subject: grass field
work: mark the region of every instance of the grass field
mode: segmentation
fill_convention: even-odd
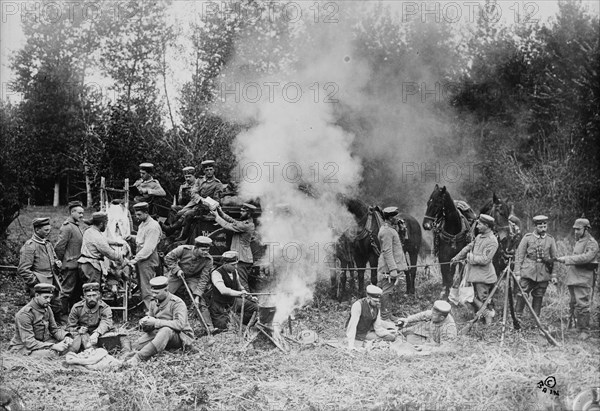
[[[574,397],[584,389],[600,386],[600,363],[598,331],[588,341],[581,341],[561,329],[561,314],[566,321],[568,293],[563,287],[549,288],[542,313],[543,320],[562,347],[552,347],[532,326],[516,333],[509,322],[505,343],[500,347],[501,317],[490,327],[477,325],[449,351],[418,355],[399,356],[388,350],[376,349],[370,352],[350,352],[323,344],[304,346],[293,344],[290,354],[284,354],[265,339],[259,339],[245,350],[233,331],[217,335],[215,344],[209,347],[204,337],[195,341],[200,353],[166,352],[134,369],[105,372],[84,372],[65,369],[60,362],[33,361],[7,353],[8,342],[12,336],[14,315],[28,300],[22,288],[21,278],[3,271],[0,275],[0,313],[1,317],[0,344],[2,351],[2,385],[17,391],[31,410],[93,409],[114,410],[277,410],[281,409],[298,410],[374,409],[379,410],[549,410],[570,409]],[[305,329],[317,331],[321,341],[344,337],[343,327],[349,311],[349,302],[339,303],[328,298],[328,285],[325,279],[317,285],[312,302],[296,312],[292,333]],[[435,269],[428,274],[420,272],[417,278],[418,299],[398,296],[395,308],[397,314],[406,315],[428,308],[439,292],[440,277]],[[52,224],[57,228],[64,218],[64,211],[57,212],[49,207],[25,210],[20,220],[24,233],[17,223],[11,227],[11,241],[22,242],[30,235],[30,220],[36,216],[52,214]],[[541,391],[536,384],[550,376],[556,377],[556,395]],[[463,308],[452,310],[460,329],[472,315]],[[198,332],[202,328],[195,315],[191,315],[192,325]],[[569,245],[562,241],[559,246],[564,254]],[[496,300],[496,307],[502,307],[501,293]],[[596,315],[593,327],[599,325]],[[594,308],[597,314],[598,297]],[[125,325],[134,328],[134,322]]]

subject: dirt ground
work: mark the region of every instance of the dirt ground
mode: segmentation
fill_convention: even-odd
[[[448,351],[417,355],[399,356],[389,350],[377,348],[369,352],[354,352],[332,347],[323,342],[344,337],[343,327],[349,313],[350,301],[336,302],[328,296],[328,281],[324,280],[318,284],[311,302],[294,314],[292,338],[306,328],[318,333],[319,343],[311,345],[290,344],[291,350],[286,355],[262,337],[246,348],[233,330],[217,335],[215,344],[209,347],[204,336],[195,341],[199,353],[166,352],[135,368],[101,372],[83,372],[65,368],[61,361],[34,361],[7,353],[8,343],[14,332],[14,315],[28,301],[20,278],[14,273],[0,272],[0,347],[2,354],[1,385],[18,393],[30,410],[94,409],[103,410],[268,410],[293,409],[308,410],[365,409],[388,410],[536,410],[571,409],[572,400],[584,389],[600,386],[600,363],[598,330],[587,341],[580,341],[561,326],[560,315],[567,316],[568,292],[561,287],[549,289],[542,313],[543,319],[561,346],[553,348],[533,326],[517,332],[509,320],[504,345],[500,346],[501,316],[489,327],[477,325]],[[397,297],[395,312],[402,317],[428,308],[439,292],[440,275],[433,270],[428,274],[420,272],[417,278],[417,297],[407,298],[402,294]],[[26,237],[31,216],[50,210],[33,209],[20,218],[24,233],[17,224],[11,240],[20,241]],[[463,308],[454,308],[453,313],[460,329],[473,315]],[[556,379],[555,394],[538,388],[538,383],[551,376]],[[202,328],[196,316],[191,314],[192,325],[200,336]],[[135,331],[135,320],[144,314],[136,312],[127,327]],[[63,218],[59,212],[53,220],[56,228]],[[496,302],[497,306],[502,306],[501,293]],[[4,264],[15,256],[6,256]],[[594,299],[597,316],[598,298]]]

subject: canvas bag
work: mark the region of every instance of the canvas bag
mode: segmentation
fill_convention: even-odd
[[[455,270],[455,280],[448,297],[449,301],[456,305],[463,305],[467,303],[472,303],[474,299],[474,289],[471,283],[466,281],[466,277],[464,274],[464,264],[457,264]]]

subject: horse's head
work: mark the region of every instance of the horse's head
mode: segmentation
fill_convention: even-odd
[[[422,225],[425,230],[431,230],[433,227],[435,222],[440,219],[443,215],[445,200],[447,193],[446,187],[440,187],[436,184],[432,193],[428,201],[424,219]]]
[[[491,215],[495,221],[495,231],[497,232],[500,242],[505,242],[509,237],[511,233],[511,226],[509,223],[509,217],[511,214],[511,208],[507,199],[500,199],[494,192],[492,201],[487,203],[481,210],[481,213]]]

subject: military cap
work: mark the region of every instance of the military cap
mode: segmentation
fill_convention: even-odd
[[[54,285],[46,283],[39,283],[34,285],[34,292],[37,293],[53,293],[55,289]]]
[[[152,172],[154,168],[154,166],[152,163],[144,162],[146,163],[142,163],[139,165],[139,169],[149,172]]]
[[[241,209],[246,209],[251,211],[255,211],[257,208],[257,207],[249,203],[243,203],[241,207]]]
[[[91,282],[93,283],[87,283],[82,286],[82,289],[84,293],[90,291],[98,291],[100,290],[100,286],[99,283],[95,282]]]
[[[492,216],[485,214],[480,214],[479,217],[479,222],[480,222],[489,226],[493,226],[495,222],[494,218]]]
[[[194,173],[195,171],[195,167],[191,166],[187,166],[182,169],[184,174],[185,175],[189,175]]]
[[[387,207],[383,209],[383,213],[384,217],[390,217],[398,215],[399,213],[398,207],[395,207],[391,206],[393,207]]]
[[[589,220],[585,218],[578,218],[580,219],[576,219],[575,224],[574,222],[573,228],[590,228],[591,230],[591,226]]]
[[[149,209],[149,204],[146,202],[140,202],[138,203],[137,203],[133,206],[134,210],[144,211],[148,211]]]
[[[222,261],[225,262],[237,262],[238,260],[238,252],[236,251],[226,251],[222,256]]]
[[[516,216],[513,214],[511,214],[508,219],[511,222],[517,225],[520,225],[521,223],[520,219]]]
[[[372,284],[371,284],[367,286],[366,291],[367,295],[373,298],[380,298],[383,292],[381,288],[376,286]]]
[[[209,247],[213,242],[211,238],[204,236],[199,236],[194,239],[194,245],[198,246],[202,246]]]
[[[538,216],[534,216],[533,219],[534,224],[547,223],[548,219],[548,217],[544,215],[536,215]]]
[[[438,312],[446,314],[450,313],[451,309],[451,307],[449,303],[445,301],[441,300],[438,300],[434,302],[433,307]]]
[[[214,167],[215,165],[215,161],[213,160],[204,160],[206,161],[202,161],[201,164],[203,168],[208,167]]]
[[[44,217],[42,218],[35,218],[32,222],[33,227],[36,228],[42,227],[50,224],[50,220],[48,217]]]
[[[92,215],[92,223],[98,223],[104,221],[108,221],[108,217],[107,213],[101,212],[94,212]]]
[[[167,287],[168,283],[168,278],[164,276],[158,276],[153,278],[149,281],[151,289],[162,289]]]
[[[115,205],[119,205],[124,203],[124,200],[122,199],[113,199],[111,202],[111,204]]]
[[[83,204],[79,201],[71,201],[70,203],[69,201],[68,207],[69,211],[76,207],[83,207]]]

